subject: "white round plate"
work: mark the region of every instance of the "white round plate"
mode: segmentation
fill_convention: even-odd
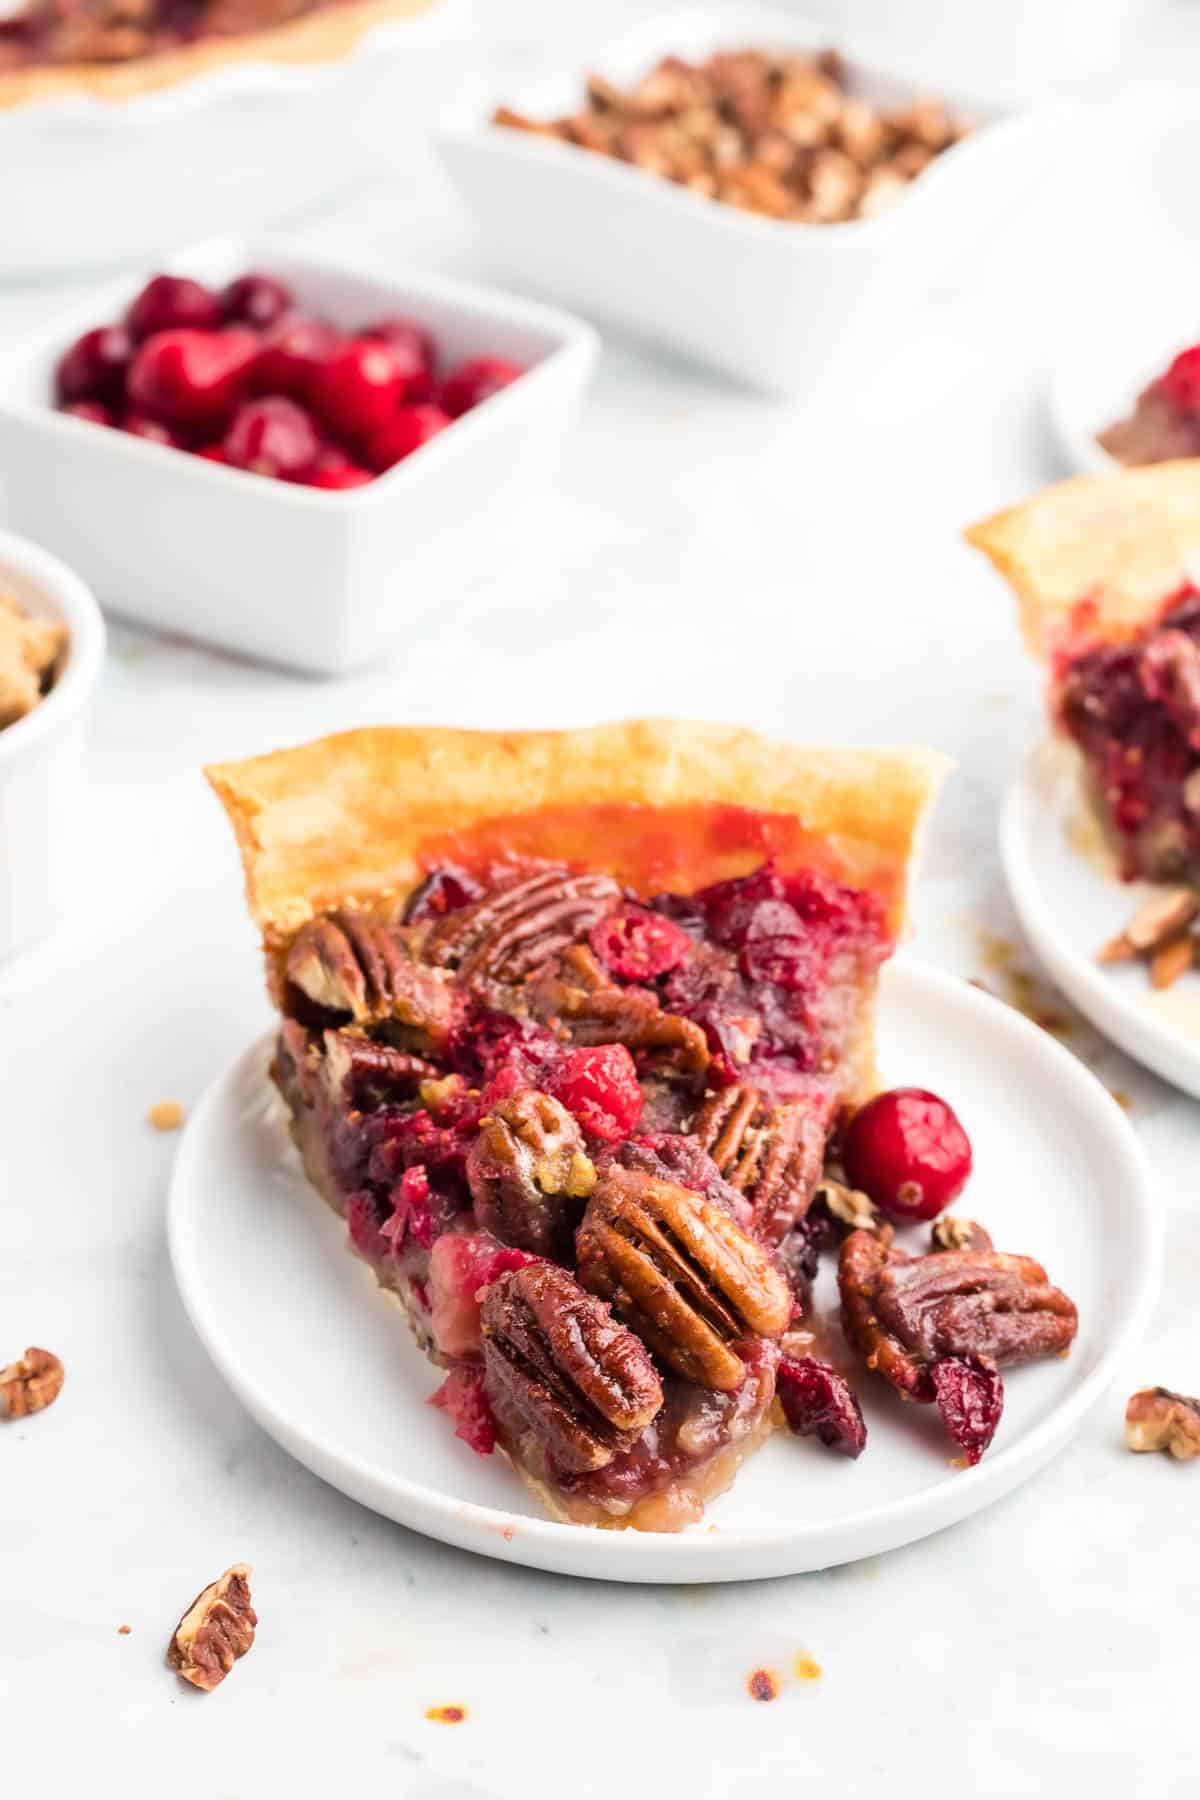
[[[1156,891],[1148,884],[1122,881],[1081,794],[1077,759],[1070,747],[1048,739],[1029,754],[1008,788],[1001,828],[1002,857],[1012,897],[1024,930],[1051,978],[1101,1033],[1141,1063],[1184,1091],[1200,1097],[1200,972],[1190,971],[1163,993],[1152,990],[1144,963],[1100,965],[1095,952],[1123,929],[1142,900]]]
[[[1131,413],[1138,396],[1151,380],[1162,373],[1179,350],[1200,341],[1200,308],[1190,284],[1165,283],[1158,301],[1144,293],[1136,303],[1077,327],[1059,353],[1049,379],[1047,398],[1051,421],[1062,452],[1073,473],[1095,473],[1115,470],[1121,466],[1097,441],[1097,433]]]
[[[594,1578],[679,1583],[766,1577],[821,1568],[883,1551],[934,1532],[986,1506],[1035,1472],[1074,1433],[1143,1320],[1158,1272],[1159,1226],[1140,1147],[1119,1107],[1078,1061],[1019,1014],[965,984],[902,960],[884,972],[879,1021],[882,1067],[887,1079],[928,1085],[952,1098],[973,1138],[976,1165],[968,1205],[1004,1248],[1036,1255],[1079,1304],[1082,1326],[1072,1354],[1010,1373],[1004,1415],[992,1447],[974,1470],[958,1469],[932,1409],[905,1405],[865,1372],[858,1384],[869,1426],[868,1448],[855,1464],[778,1432],[748,1464],[698,1528],[675,1536],[586,1529],[548,1521],[499,1456],[481,1460],[454,1437],[444,1416],[423,1404],[441,1378],[412,1345],[402,1315],[344,1246],[344,1229],[302,1177],[266,1076],[270,1047],[265,1039],[248,1050],[215,1082],[191,1117],[175,1164],[169,1204],[170,1247],[176,1277],[190,1317],[219,1370],[264,1429],[309,1468],[366,1506],[433,1537],[505,1560]],[[818,1306],[829,1309],[833,1276],[824,1269]]]

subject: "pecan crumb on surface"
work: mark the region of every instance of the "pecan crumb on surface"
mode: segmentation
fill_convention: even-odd
[[[157,1130],[164,1132],[177,1130],[183,1123],[186,1116],[184,1106],[179,1100],[159,1100],[151,1105],[147,1114],[148,1122]]]
[[[1127,1446],[1134,1452],[1168,1451],[1177,1460],[1190,1460],[1200,1455],[1200,1399],[1176,1393],[1163,1387],[1152,1387],[1137,1391],[1127,1403],[1125,1419]]]
[[[0,1415],[15,1419],[43,1410],[54,1403],[63,1387],[64,1371],[61,1361],[51,1352],[35,1347],[28,1347],[23,1358],[0,1370]]]
[[[814,1681],[820,1678],[823,1672],[822,1666],[806,1653],[801,1652],[796,1655],[793,1666],[794,1673],[798,1679],[806,1681]]]
[[[870,1198],[864,1192],[827,1178],[822,1181],[815,1190],[814,1201],[823,1201],[830,1214],[841,1223],[852,1229],[864,1229],[873,1230],[880,1222],[878,1212]]]
[[[207,1692],[219,1685],[235,1664],[253,1646],[257,1616],[251,1602],[249,1582],[251,1571],[247,1565],[234,1565],[199,1594],[178,1623],[167,1652],[167,1663],[186,1681]]]
[[[931,1250],[936,1251],[942,1250],[955,1251],[961,1250],[988,1251],[993,1250],[993,1242],[984,1228],[971,1219],[950,1215],[944,1215],[933,1223],[931,1231]]]
[[[426,1710],[425,1716],[428,1721],[446,1724],[458,1724],[464,1722],[467,1716],[467,1709],[463,1706],[451,1704],[431,1707]]]
[[[118,1635],[131,1635],[132,1627],[128,1624],[123,1624],[118,1627]]]

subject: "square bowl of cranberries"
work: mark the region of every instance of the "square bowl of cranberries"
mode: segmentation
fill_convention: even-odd
[[[106,604],[125,616],[248,655],[316,673],[336,673],[365,663],[405,640],[495,554],[495,533],[511,536],[513,511],[546,476],[590,375],[597,340],[589,327],[556,310],[438,276],[369,274],[263,246],[223,242],[172,259],[170,270],[110,288],[43,326],[0,364],[0,474],[10,521],[78,568]]]

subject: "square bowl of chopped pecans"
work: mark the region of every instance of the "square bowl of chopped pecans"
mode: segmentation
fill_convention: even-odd
[[[1062,139],[1080,120],[1078,103],[1048,103],[1021,112],[938,95],[857,43],[828,48],[828,28],[776,11],[727,6],[681,10],[646,21],[597,57],[593,74],[572,73],[492,107],[463,103],[435,134],[440,157],[494,260],[515,281],[772,392],[810,394],[871,340],[886,341],[901,306],[910,306],[1016,213],[1062,154]]]

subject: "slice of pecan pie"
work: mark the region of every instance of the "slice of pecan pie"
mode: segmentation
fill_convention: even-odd
[[[670,1531],[696,1519],[772,1425],[781,1342],[802,1306],[815,1249],[809,1210],[839,1116],[874,1090],[873,1007],[877,975],[904,922],[910,856],[944,763],[929,751],[800,750],[726,727],[636,722],[577,732],[502,735],[442,730],[367,729],[209,771],[241,845],[251,912],[262,930],[270,991],[283,1016],[273,1068],[309,1178],[347,1223],[351,1244],[404,1306],[420,1346],[449,1373],[434,1399],[478,1451],[499,1446],[560,1519]],[[808,1371],[824,1411],[807,1427],[856,1454],[863,1434],[853,1395]],[[806,1405],[801,1371],[788,1394],[797,1421]]]
[[[1193,885],[1200,881],[1200,591],[1192,577],[1200,578],[1200,462],[1191,460],[1067,481],[969,529],[967,539],[989,557],[1016,592],[1025,640],[1049,668],[1052,719],[1081,754],[1088,793],[1126,877]]]

